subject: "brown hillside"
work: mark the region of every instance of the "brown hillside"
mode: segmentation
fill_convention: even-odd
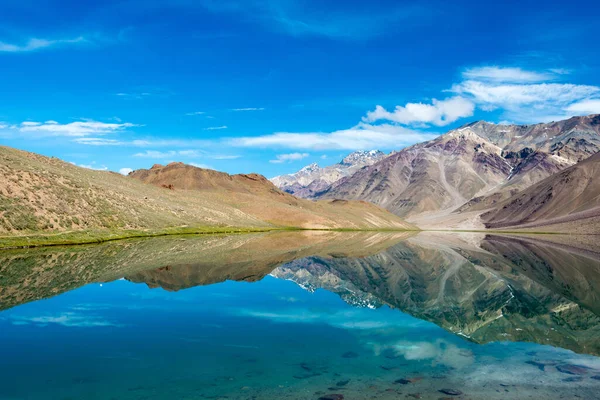
[[[591,157],[548,178],[513,196],[482,216],[482,220],[488,228],[504,228],[508,227],[531,228],[553,225],[556,229],[560,226],[560,230],[573,231],[584,233],[600,233],[600,152]]]
[[[84,169],[57,159],[0,146],[0,236],[30,236],[42,233],[71,233],[97,231],[116,232],[131,230],[155,231],[176,227],[216,227],[260,228],[281,227],[320,228],[376,229],[382,228],[399,229],[412,227],[395,216],[375,206],[359,202],[340,203],[299,200],[278,190],[261,175],[230,175],[177,164],[165,167],[156,167],[148,172],[139,171],[131,175],[153,181],[153,185],[112,172]],[[163,181],[171,185],[176,190],[160,187]]]

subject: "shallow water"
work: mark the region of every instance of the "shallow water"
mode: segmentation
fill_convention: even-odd
[[[337,393],[347,399],[428,398],[597,398],[600,391],[600,321],[597,313],[600,264],[594,254],[535,242],[500,238],[361,235],[299,238],[267,236],[145,240],[82,248],[34,250],[0,253],[0,398],[5,399],[239,399],[316,399]],[[228,251],[214,251],[225,243]]]

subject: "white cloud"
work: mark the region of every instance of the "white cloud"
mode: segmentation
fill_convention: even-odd
[[[195,112],[190,112],[185,114],[186,116],[190,116],[203,115],[206,113],[202,111],[197,111]]]
[[[240,155],[214,155],[212,156],[209,157],[216,160],[230,160],[237,159],[241,157]]]
[[[550,105],[555,104],[559,105],[581,100],[593,95],[600,95],[600,87],[583,85],[546,83],[525,85],[511,84],[494,84],[469,80],[453,86],[451,90],[457,93],[466,94],[472,96],[477,103],[488,104],[499,107],[508,108],[538,103],[547,103]]]
[[[309,156],[309,154],[307,153],[299,153],[295,152],[297,153],[281,154],[276,155],[276,159],[268,161],[271,163],[280,163],[296,161],[301,160]]]
[[[588,101],[600,96],[600,87],[587,85],[548,83],[524,84],[508,84],[468,80],[457,84],[453,85],[451,91],[469,97],[480,108],[488,111],[500,108],[503,112],[503,118],[520,123],[534,123],[567,118],[569,112],[582,112]],[[573,106],[579,102],[580,106]]]
[[[133,169],[131,168],[121,168],[119,171],[119,173],[123,175],[127,175],[132,172],[133,172]]]
[[[100,171],[105,171],[109,169],[106,166],[102,165],[103,166],[98,166],[91,164],[79,164],[78,166],[83,168],[95,170]]]
[[[134,157],[138,157],[160,159],[165,159],[174,157],[178,156],[189,157],[198,157],[200,153],[196,150],[181,150],[177,151],[173,150],[169,151],[165,151],[145,150],[147,151],[134,154]]]
[[[497,82],[526,83],[541,82],[556,79],[557,75],[567,73],[558,69],[548,72],[541,72],[529,71],[519,68],[509,67],[489,66],[487,67],[479,67],[466,69],[462,74],[464,78],[471,80],[477,80]]]
[[[214,170],[214,168],[210,166],[205,164],[195,163],[191,163],[188,165],[191,165],[195,167],[205,169],[209,169]]]
[[[264,108],[255,108],[252,107],[248,108],[235,108],[230,110],[233,111],[238,112],[251,111],[262,111],[266,109]]]
[[[96,146],[112,146],[121,145],[125,143],[118,140],[102,138],[88,137],[84,137],[80,138],[73,139],[73,143],[74,142],[81,144]]]
[[[373,125],[360,123],[353,128],[326,133],[321,132],[315,133],[297,133],[281,132],[262,136],[233,138],[228,140],[227,144],[240,147],[273,147],[299,149],[324,150],[334,149],[339,150],[369,150],[374,148],[383,149],[395,149],[434,138],[438,134],[420,132],[395,125],[384,124],[380,125]]]
[[[133,93],[120,92],[115,95],[125,99],[142,99],[151,96],[152,94],[148,92],[131,92]]]
[[[229,128],[226,126],[215,126],[213,127],[208,127],[203,129],[206,130],[211,131],[214,130],[223,130]]]
[[[103,165],[101,166],[97,166],[95,161],[90,164],[78,164],[74,162],[69,162],[72,164],[76,166],[88,169],[100,171],[105,171],[109,169],[107,167]]]
[[[30,121],[22,122],[18,128],[20,132],[26,133],[33,132],[51,135],[52,136],[63,136],[82,137],[90,135],[101,135],[124,131],[128,128],[140,125],[129,123],[106,123],[90,120],[78,121],[65,124],[61,124],[55,121],[48,121],[43,123]]]
[[[590,114],[600,114],[600,99],[596,99],[594,100],[585,100],[575,103],[571,104],[567,109],[568,112],[576,114],[581,114],[585,115]]]
[[[82,36],[70,39],[57,39],[53,40],[33,38],[28,40],[25,44],[13,44],[0,41],[0,52],[9,52],[13,53],[24,52],[28,52],[35,51],[57,46],[77,44],[88,42],[88,40]]]
[[[380,105],[376,106],[375,110],[367,113],[363,120],[365,122],[374,122],[382,120],[390,121],[405,125],[418,124],[416,125],[430,124],[441,126],[447,125],[461,118],[472,116],[476,106],[469,100],[459,96],[441,100],[432,99],[432,104],[416,103],[409,103],[404,106],[397,106],[392,113],[388,111]]]

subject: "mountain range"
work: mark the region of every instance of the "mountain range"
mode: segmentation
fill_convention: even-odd
[[[322,167],[315,163],[311,164],[292,174],[278,176],[271,179],[271,182],[286,192],[302,198],[312,198],[316,195],[324,191],[334,183],[345,177],[350,176],[365,166],[373,165],[387,156],[382,152],[374,149],[370,151],[360,151],[354,152],[343,158],[340,162],[330,166]]]
[[[88,242],[112,238],[170,233],[213,232],[238,230],[309,229],[415,229],[398,217],[368,202],[339,200],[311,201],[297,198],[278,189],[263,176],[256,174],[231,175],[179,163],[172,163],[166,166],[156,165],[150,169],[134,171],[128,176],[106,171],[97,171],[79,167],[61,160],[0,146],[0,247],[23,246],[46,244]]]
[[[326,167],[311,164],[294,174],[275,177],[271,181],[258,174],[229,174],[175,162],[135,171],[126,176],[107,171],[94,171],[52,158],[0,146],[0,237],[2,246],[90,242],[129,236],[145,236],[154,234],[285,229],[502,229],[550,232],[600,233],[600,156],[596,155],[600,149],[600,115],[591,115],[555,122],[531,125],[508,125],[474,122],[450,131],[431,140],[408,147],[388,155],[376,150],[352,153],[336,164]]]
[[[294,193],[299,196],[321,199],[342,199],[365,200],[385,208],[422,228],[457,228],[480,229],[505,226],[518,227],[519,221],[496,223],[493,216],[500,218],[501,212],[495,210],[504,208],[508,202],[517,208],[514,196],[544,180],[592,156],[600,150],[600,115],[591,115],[555,122],[531,125],[511,125],[493,124],[481,121],[471,123],[450,131],[431,140],[408,147],[360,168],[326,185],[321,183],[306,191],[306,187]],[[591,193],[599,178],[591,177],[587,182],[587,193]],[[590,214],[581,211],[570,219],[587,218]],[[558,211],[560,201],[569,201],[566,194],[553,204]],[[539,207],[533,202],[544,200],[536,197],[528,204],[529,209]],[[557,191],[570,189],[563,185],[550,190],[556,195]],[[553,214],[538,214],[538,219],[548,216],[561,217],[558,212]],[[560,178],[545,183],[554,187]],[[596,226],[595,230],[600,231],[598,224],[588,223],[590,227]],[[274,184],[282,185],[281,179],[274,179]],[[290,176],[304,175],[299,172]]]

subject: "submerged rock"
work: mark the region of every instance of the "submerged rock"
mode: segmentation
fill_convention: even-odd
[[[463,394],[460,390],[452,389],[440,389],[439,392],[441,392],[441,393],[453,396],[459,396]]]
[[[414,383],[419,381],[423,379],[420,377],[416,377],[414,378],[406,378],[408,379],[402,378],[395,381],[394,382],[394,383],[401,384],[406,385],[404,384]]]
[[[329,394],[327,395],[322,396],[317,400],[343,400],[344,398],[345,397],[341,394]]]
[[[539,370],[544,371],[545,371],[545,364],[539,362],[533,361],[527,361],[524,363],[531,365],[532,365],[538,368]]]
[[[588,367],[575,365],[573,364],[560,364],[562,365],[557,365],[556,368],[559,372],[567,374],[576,375],[583,375],[587,373],[589,369]]]
[[[308,373],[304,374],[294,375],[293,377],[297,379],[307,379],[313,377],[319,376],[322,374],[320,373],[314,372],[312,373]]]
[[[340,381],[336,383],[336,386],[340,387],[345,386],[351,381],[349,380],[342,380],[344,381]]]
[[[345,352],[347,353],[342,354],[342,358],[355,358],[359,357],[359,354],[355,352],[351,351]]]

